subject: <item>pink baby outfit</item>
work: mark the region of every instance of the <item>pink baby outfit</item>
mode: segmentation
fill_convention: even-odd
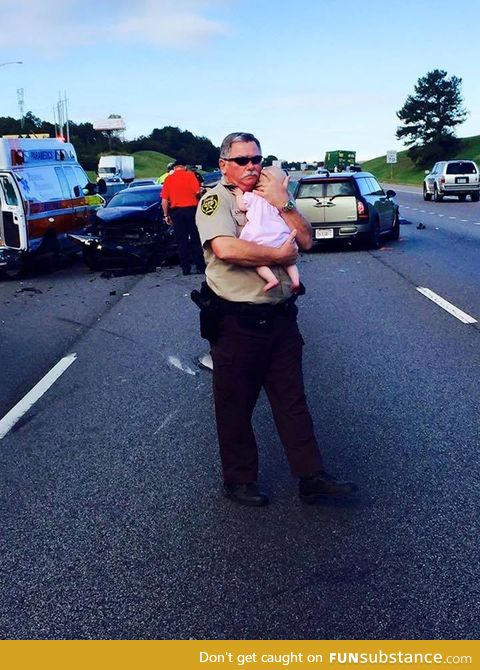
[[[280,215],[277,209],[271,205],[262,197],[250,192],[246,192],[242,195],[242,199],[247,209],[246,214],[247,221],[240,234],[240,239],[271,247],[279,247],[285,242],[291,231]]]

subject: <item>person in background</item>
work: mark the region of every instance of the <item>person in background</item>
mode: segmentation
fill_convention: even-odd
[[[186,170],[184,162],[179,159],[175,162],[173,171],[164,181],[161,195],[164,218],[166,223],[174,227],[175,237],[178,245],[180,260],[183,275],[190,275],[192,261],[195,266],[195,274],[203,274],[205,270],[205,263],[198,230],[195,224],[195,215],[200,195],[200,185],[194,174]]]
[[[156,181],[156,183],[161,184],[163,184],[165,180],[169,175],[173,173],[175,162],[171,162],[167,164],[167,169]]]
[[[228,134],[221,146],[219,163],[222,174],[221,182],[200,199],[196,219],[207,262],[206,279],[200,291],[192,291],[192,298],[201,309],[200,318],[202,336],[210,341],[213,364],[213,391],[225,496],[240,505],[263,506],[269,503],[269,496],[258,487],[258,450],[252,423],[252,416],[260,391],[264,388],[271,406],[278,433],[285,450],[292,475],[299,478],[299,497],[306,503],[316,502],[327,496],[346,496],[357,490],[353,483],[339,481],[325,471],[305,395],[302,368],[303,340],[297,325],[297,295],[291,292],[292,282],[284,268],[295,264],[298,252],[296,241],[302,250],[312,246],[312,228],[290,200],[286,183],[269,178],[262,186],[258,183],[262,165],[260,142],[251,133]],[[281,247],[262,246],[239,238],[246,214],[238,209],[235,190],[258,194],[278,211],[291,232]],[[256,266],[269,265],[278,280],[278,285],[265,293],[264,280],[256,273]]]

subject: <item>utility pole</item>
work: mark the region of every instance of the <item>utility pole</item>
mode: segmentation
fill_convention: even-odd
[[[23,132],[24,126],[24,90],[23,88],[19,88],[18,90],[17,88],[17,97],[19,108],[21,120],[21,129]]]
[[[56,130],[56,135],[64,136],[64,125],[65,127],[65,131],[66,141],[70,142],[69,124],[68,118],[67,99],[65,91],[63,100],[59,91],[59,98],[56,107],[56,114],[54,106],[54,116],[55,126],[57,126],[57,123],[55,119],[56,115],[58,118],[58,133]]]
[[[70,140],[69,128],[68,111],[67,103],[68,101],[66,95],[66,91],[64,91],[64,103],[66,122],[66,131],[67,141],[69,144]]]
[[[55,104],[53,107],[53,115],[55,130],[55,137],[58,137],[60,133],[60,131],[59,127],[57,123],[57,118]]]

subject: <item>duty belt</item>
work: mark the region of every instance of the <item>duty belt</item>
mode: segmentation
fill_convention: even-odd
[[[306,292],[302,283],[298,293],[293,295],[286,300],[275,305],[269,304],[257,304],[249,302],[235,302],[226,300],[220,297],[208,287],[207,283],[203,282],[200,291],[196,290],[191,291],[191,298],[200,309],[200,328],[201,336],[206,339],[212,344],[216,342],[222,317],[226,315],[231,315],[235,316],[240,326],[257,331],[268,331],[272,329],[277,317],[282,314],[292,319],[296,318],[298,310],[295,304],[297,297]]]
[[[275,316],[289,311],[295,303],[299,295],[305,294],[305,287],[301,283],[298,293],[294,294],[284,301],[276,304],[230,301],[224,299],[215,294],[205,282],[203,282],[201,291],[204,296],[207,296],[216,303],[223,314],[228,314],[240,316],[248,316],[261,319],[270,319]]]

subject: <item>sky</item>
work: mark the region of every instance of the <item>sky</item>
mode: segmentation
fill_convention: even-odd
[[[29,0],[0,0],[0,63],[23,60],[23,64],[0,65],[0,116],[20,117],[16,89],[23,88],[25,111],[31,111],[38,117],[53,122],[53,108],[66,91],[69,118],[78,124],[120,114],[126,122],[125,138],[133,139],[169,124],[208,138],[218,147],[226,134],[236,131],[251,132],[261,141],[263,154],[287,160],[323,160],[325,152],[338,149],[355,150],[360,161],[405,148],[394,136],[399,121],[396,115],[420,77],[437,67],[461,78],[465,107],[470,112],[467,121],[456,129],[459,138],[480,134],[480,87],[478,83],[478,60],[474,55],[479,36],[476,13],[460,11],[452,1],[436,0],[434,5],[413,0],[312,0],[291,2],[263,0]]]

